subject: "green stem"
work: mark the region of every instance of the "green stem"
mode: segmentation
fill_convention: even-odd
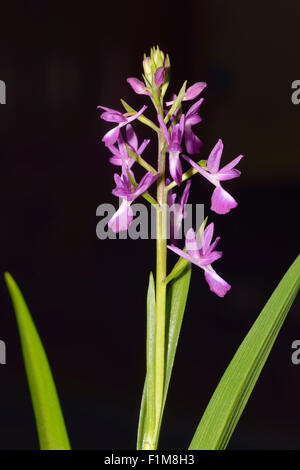
[[[165,327],[166,305],[166,290],[167,286],[164,281],[166,277],[167,259],[167,223],[166,213],[167,193],[165,190],[165,140],[162,131],[158,131],[158,170],[160,174],[157,184],[157,232],[156,279],[156,310],[155,333],[155,406],[155,427],[153,435],[149,437],[143,449],[153,450],[157,448],[159,436],[161,416],[163,404],[165,373]]]
[[[157,212],[157,246],[156,269],[156,338],[155,371],[155,418],[156,425],[155,448],[157,447],[159,429],[158,425],[160,421],[163,400],[164,386],[165,360],[165,326],[166,304],[166,285],[164,281],[166,276],[167,254],[166,219],[166,214],[165,212],[167,200],[166,201],[167,194],[165,190],[165,153],[164,148],[165,140],[163,134],[159,132],[158,145],[158,170],[161,175],[157,184],[157,200],[159,205]]]

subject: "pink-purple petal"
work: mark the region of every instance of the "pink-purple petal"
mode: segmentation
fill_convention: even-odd
[[[206,254],[210,246],[212,240],[214,229],[214,224],[212,223],[210,223],[205,229],[202,235],[202,249],[204,254]]]
[[[224,169],[220,170],[216,175],[216,179],[219,181],[231,180],[232,179],[239,177],[241,174],[242,173],[238,170],[234,168],[224,171]]]
[[[213,262],[222,257],[223,253],[220,251],[213,251],[213,252],[203,256],[201,256],[201,260],[200,262],[201,266],[204,266],[211,265]]]
[[[211,152],[208,158],[207,163],[207,167],[209,171],[213,174],[218,172],[220,164],[220,162],[223,150],[223,143],[221,139],[219,139],[217,143]]]
[[[117,233],[121,231],[128,230],[129,226],[133,219],[133,212],[129,204],[131,204],[129,202],[124,199],[121,204],[119,208],[112,217],[109,222],[108,225],[112,230],[113,232]]]
[[[205,82],[196,82],[195,84],[190,87],[186,90],[185,98],[183,99],[187,100],[191,100],[195,98],[204,90],[207,85]]]
[[[191,154],[198,154],[203,143],[202,142],[198,137],[192,130],[190,125],[186,124],[185,131],[185,142],[186,150]]]
[[[194,103],[189,109],[186,114],[186,117],[196,116],[199,109],[204,100],[204,98],[201,98],[201,99]]]
[[[127,81],[130,85],[134,91],[135,93],[140,94],[151,96],[151,94],[144,88],[146,88],[144,83],[138,79],[134,77],[131,77],[127,78]]]
[[[147,146],[150,142],[150,139],[144,139],[144,140],[140,146],[137,150],[136,154],[141,155]]]
[[[182,166],[180,161],[179,154],[180,153],[178,150],[172,151],[173,150],[169,151],[169,170],[172,177],[178,186],[180,186],[182,179]]]
[[[138,118],[147,108],[147,107],[145,104],[137,113],[127,118],[127,123],[129,123]]]
[[[216,294],[220,297],[224,297],[227,292],[231,289],[231,286],[215,272],[211,266],[205,269],[205,278],[209,286],[210,290]]]
[[[175,253],[179,256],[186,259],[191,262],[194,263],[194,259],[187,253],[173,245],[167,245],[167,248],[174,252]]]
[[[155,84],[159,87],[164,83],[165,77],[165,67],[163,66],[161,67],[159,67],[156,71],[154,77]]]
[[[238,205],[235,199],[226,191],[220,186],[216,187],[213,193],[211,200],[211,210],[219,214],[225,214],[227,213]]]
[[[127,124],[126,127],[126,136],[128,144],[131,146],[135,152],[138,146],[138,140],[133,128],[131,125],[132,124]]]
[[[115,127],[106,133],[102,139],[106,146],[113,145],[117,140],[119,136],[120,128],[121,127],[120,125]]]
[[[138,185],[135,189],[133,193],[133,197],[132,201],[138,197],[146,191],[147,191],[150,186],[157,180],[160,175],[159,174],[155,174],[151,172],[147,172],[143,177]]]
[[[164,134],[166,140],[169,145],[170,142],[170,136],[166,125],[161,115],[159,114],[158,113],[157,118],[158,120],[161,128]]]

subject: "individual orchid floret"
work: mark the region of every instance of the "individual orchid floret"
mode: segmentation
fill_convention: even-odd
[[[118,144],[118,148],[114,145],[108,145],[109,150],[110,150],[113,155],[110,159],[110,163],[117,166],[122,166],[123,171],[126,171],[126,169],[130,169],[133,165],[135,161],[135,159],[129,156],[126,146],[126,145],[120,132],[119,137],[117,143]],[[130,124],[127,125],[130,126]]]
[[[147,106],[143,106],[138,112],[131,116],[127,116],[116,110],[102,106],[97,107],[103,109],[106,111],[99,116],[104,120],[110,122],[115,122],[119,123],[118,125],[105,134],[105,135],[102,139],[106,146],[114,144],[117,140],[119,136],[120,129],[124,126],[138,118],[147,108]]]
[[[214,224],[211,222],[198,238],[193,229],[189,229],[186,235],[186,252],[172,245],[167,247],[180,256],[203,269],[204,271],[205,278],[210,288],[210,290],[220,297],[224,297],[226,293],[230,290],[231,286],[215,272],[211,265],[213,262],[222,257],[222,252],[214,250],[220,238],[219,237],[211,244],[214,230]]]
[[[166,71],[164,66],[162,66],[157,69],[154,75],[154,80],[155,84],[158,88],[164,83],[165,79],[165,77]]]
[[[126,136],[128,145],[130,146],[133,151],[134,152],[138,155],[142,155],[143,152],[147,146],[150,142],[150,139],[144,139],[140,146],[138,143],[138,139],[135,132],[133,128],[129,123],[126,127]]]
[[[185,118],[183,114],[181,117],[179,123],[171,126],[171,134],[169,134],[168,130],[164,121],[162,117],[158,114],[158,119],[162,130],[168,144],[166,151],[169,153],[169,170],[172,177],[179,186],[181,184],[182,176],[182,167],[179,156],[182,151],[181,142],[183,137],[184,129],[184,122]]]
[[[137,78],[133,77],[129,77],[126,81],[128,82],[134,91],[135,93],[140,94],[151,96],[153,96],[152,95],[143,82]]]
[[[206,164],[207,170],[203,169],[188,156],[184,155],[183,156],[196,170],[216,187],[212,195],[211,202],[211,210],[219,214],[225,214],[238,205],[235,199],[226,191],[222,188],[220,181],[229,180],[240,176],[241,172],[234,168],[244,156],[242,155],[239,156],[219,170],[220,162],[223,150],[223,143],[220,138],[210,154]]]
[[[170,190],[169,190],[167,198],[167,203],[171,210],[170,213],[170,239],[172,244],[176,244],[179,238],[180,238],[182,222],[186,217],[186,213],[185,206],[187,203],[188,198],[191,184],[191,179],[187,183],[180,199],[180,203],[176,205],[176,199],[177,195]],[[166,184],[169,184],[169,181],[167,179]]]
[[[132,202],[145,192],[146,192],[151,185],[156,181],[160,174],[154,174],[151,172],[147,172],[136,187],[130,180],[129,173],[134,180],[134,176],[132,170],[122,171],[122,175],[115,174],[114,178],[116,185],[112,192],[116,196],[122,199],[121,205],[110,220],[108,226],[116,233],[123,231],[128,229],[133,219],[133,212],[130,206]]]
[[[199,153],[200,149],[203,144],[201,140],[196,136],[192,130],[192,126],[196,125],[202,121],[202,118],[198,114],[199,108],[204,100],[202,97],[200,100],[193,104],[187,112],[185,116],[185,143],[187,151],[191,154],[195,154]]]
[[[146,95],[151,97],[153,96],[149,89],[142,81],[137,78],[133,77],[128,77],[127,81],[130,85],[134,91],[135,93],[140,94]],[[158,90],[164,83],[165,79],[166,71],[164,66],[162,66],[157,69],[154,75],[154,83]]]
[[[204,82],[196,82],[196,83],[187,89],[183,98],[182,101],[186,101],[195,99],[206,87],[208,85]],[[172,100],[166,103],[167,106],[171,106],[173,104],[176,99],[177,95],[173,95]]]

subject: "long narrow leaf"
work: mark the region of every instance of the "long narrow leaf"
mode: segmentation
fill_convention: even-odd
[[[140,412],[137,443],[137,450],[141,450],[144,446],[145,441],[147,438],[148,430],[150,435],[153,435],[155,427],[155,349],[155,322],[156,316],[155,293],[155,286],[152,271],[150,274],[147,295],[147,329],[146,352],[146,378],[143,393]]]
[[[21,343],[26,372],[30,390],[37,428],[40,445],[41,450],[69,450],[70,446],[68,437],[54,382],[46,354],[28,308],[21,292],[15,281],[9,273],[5,273],[5,280],[11,297],[15,312]]]
[[[176,351],[184,314],[189,288],[191,276],[191,264],[189,264],[182,273],[169,284],[167,294],[167,317],[166,326],[167,324],[166,333],[167,344],[166,359],[166,366],[164,390],[164,403],[165,403],[173,366]]]
[[[191,264],[190,262],[181,273],[169,283],[167,293],[166,318],[166,365],[165,374],[164,391],[162,411],[159,426],[160,429],[170,381],[181,328],[190,284],[191,274]]]
[[[163,412],[165,404],[173,366],[176,351],[184,313],[190,283],[191,273],[191,265],[189,264],[184,271],[170,282],[167,293],[166,320],[166,364],[164,390],[162,414],[158,429],[160,429]],[[147,380],[146,378],[144,387],[140,413],[137,446],[137,450],[142,449],[143,441],[145,439],[146,429],[147,397]],[[149,281],[148,295],[149,296],[151,277]],[[153,323],[152,328],[155,324],[155,318],[152,319]],[[156,294],[153,292],[152,297]]]
[[[190,445],[189,450],[200,450],[205,449],[212,450],[225,449],[251,394],[283,323],[300,287],[300,254],[284,276],[271,296],[231,361],[216,389],[205,411]]]

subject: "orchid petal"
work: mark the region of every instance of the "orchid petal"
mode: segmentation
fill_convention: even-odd
[[[211,265],[213,262],[222,257],[223,253],[220,251],[213,251],[213,252],[204,256],[201,256],[201,260],[200,262],[201,266]]]
[[[189,195],[189,193],[191,185],[191,180],[188,180],[188,181],[182,194],[182,196],[180,200],[180,204],[183,218],[186,216],[185,211],[185,206],[187,202]]]
[[[136,154],[141,155],[147,146],[150,142],[150,139],[144,139],[144,140],[140,146],[137,150]]]
[[[218,243],[220,239],[220,237],[216,237],[215,241],[211,244],[205,254],[207,255],[211,253],[212,253],[212,252]]]
[[[170,143],[170,136],[166,125],[162,117],[158,113],[157,117],[161,128],[164,134],[166,140],[169,145]]]
[[[209,181],[216,186],[217,186],[217,184],[215,176],[211,175],[210,174],[210,173],[206,171],[202,168],[188,156],[184,154],[182,154],[182,157],[194,168],[203,176]]]
[[[184,100],[191,100],[195,98],[204,90],[207,85],[205,82],[196,82],[196,83],[187,89],[186,91]]]
[[[138,79],[134,77],[128,77],[126,81],[128,82],[134,91],[134,92],[138,94],[142,94],[146,95],[151,96],[151,93],[148,92],[143,82]]]
[[[117,233],[121,231],[128,230],[129,226],[133,219],[133,212],[129,202],[124,199],[123,200],[119,208],[110,220],[108,224],[108,225],[112,230],[113,232]]]
[[[138,118],[147,108],[147,107],[145,104],[137,113],[127,118],[127,123],[129,123]]]
[[[167,249],[168,248],[175,253],[181,257],[186,259],[192,263],[194,263],[194,259],[187,253],[173,245],[167,245]]]
[[[187,231],[186,236],[185,245],[188,252],[189,253],[190,253],[192,257],[194,257],[194,253],[199,254],[200,257],[200,253],[199,253],[201,246],[201,240],[198,240],[194,230],[195,229],[191,228]]]
[[[164,83],[165,77],[165,67],[163,66],[157,69],[154,76],[154,80],[157,87],[159,87]]]
[[[138,140],[133,128],[131,124],[127,124],[126,127],[126,136],[128,144],[131,146],[134,151],[138,148]]]
[[[106,146],[113,145],[117,140],[118,139],[121,125],[115,127],[106,133],[102,139]]]
[[[214,191],[211,200],[211,210],[219,214],[224,214],[228,213],[231,209],[235,208],[238,204],[234,198],[226,191],[220,186],[218,186]]]
[[[208,158],[207,163],[207,167],[210,172],[214,174],[218,172],[220,164],[220,160],[222,155],[223,149],[223,143],[221,139],[219,139],[217,143],[211,152]]]
[[[228,170],[225,172],[222,171],[224,170],[220,170],[216,175],[216,179],[219,181],[221,181],[230,180],[238,177],[241,175],[241,171],[238,170],[234,168],[229,170]]]
[[[172,151],[173,150],[169,151],[169,170],[172,177],[177,184],[179,186],[180,186],[182,179],[182,167],[179,156],[180,151],[176,150]]]
[[[231,289],[231,286],[217,274],[211,266],[205,268],[205,278],[209,286],[211,291],[218,295],[220,297],[224,297],[227,292]]]
[[[204,98],[202,98],[199,100],[190,107],[186,114],[186,117],[190,117],[197,114],[199,108],[204,100]]]
[[[154,174],[150,171],[144,175],[137,187],[135,189],[133,193],[133,200],[135,199],[146,191],[147,191],[150,186],[157,180],[160,175],[158,172],[158,174]]]
[[[205,229],[202,235],[202,246],[203,254],[205,255],[208,251],[213,236],[214,228],[214,224],[212,223],[210,223]]]
[[[221,168],[220,172],[224,173],[233,168],[238,164],[243,157],[243,155],[240,155],[237,157],[229,163],[222,168]]]
[[[186,124],[185,131],[185,145],[188,152],[188,153],[193,154],[198,154],[203,143],[193,131],[192,132],[191,126]]]

